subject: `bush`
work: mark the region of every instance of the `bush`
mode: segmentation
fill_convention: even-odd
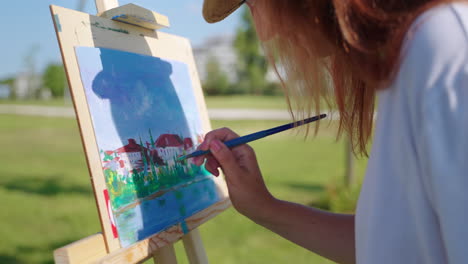
[[[43,75],[43,82],[44,86],[50,89],[51,93],[53,97],[63,97],[66,86],[66,78],[64,69],[63,65],[59,64],[51,64],[47,66]]]
[[[280,83],[271,82],[267,84],[263,92],[264,95],[274,96],[283,95],[283,90]]]
[[[312,206],[338,213],[353,213],[355,212],[362,184],[361,180],[354,184],[348,187],[340,180],[335,180],[327,185],[324,193],[322,197],[310,204]]]
[[[221,69],[219,62],[214,57],[210,57],[206,65],[206,71],[207,75],[206,80],[203,84],[203,89],[207,95],[223,95],[229,93],[230,85],[229,80],[226,74]]]

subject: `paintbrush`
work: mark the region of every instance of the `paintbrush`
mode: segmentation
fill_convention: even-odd
[[[320,115],[305,119],[300,121],[294,122],[276,127],[270,129],[264,130],[247,135],[240,137],[224,142],[223,142],[228,148],[232,148],[236,146],[257,140],[265,137],[271,135],[302,125],[316,121],[326,117],[326,114],[322,114]],[[190,158],[209,154],[212,152],[209,150],[200,150],[192,152],[191,154],[184,155],[178,158],[178,161],[182,161]]]

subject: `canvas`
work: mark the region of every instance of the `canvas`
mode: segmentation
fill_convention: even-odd
[[[121,246],[125,247],[178,223],[182,223],[183,228],[185,219],[219,201],[222,196],[216,186],[213,176],[202,167],[196,166],[189,160],[182,163],[177,161],[177,157],[192,152],[202,140],[202,125],[187,65],[182,62],[104,48],[76,47],[75,51],[90,113],[107,188],[112,221],[116,228],[115,233],[119,238]]]

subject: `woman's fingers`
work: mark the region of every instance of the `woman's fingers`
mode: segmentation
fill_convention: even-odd
[[[215,140],[211,141],[210,148],[212,155],[216,158],[217,162],[222,166],[223,171],[229,174],[238,174],[239,172],[239,165],[236,158],[233,153],[225,144],[220,141],[216,139],[213,139]]]
[[[212,157],[210,158],[208,158],[206,164],[205,163],[205,168],[212,174],[216,176],[219,176],[219,172],[218,168],[220,168],[220,164]]]
[[[204,156],[201,156],[192,158],[193,160],[192,159],[193,163],[197,166],[201,166],[202,165],[204,160]]]
[[[266,187],[264,182],[256,159],[254,150],[247,144],[237,146],[232,149],[228,148],[224,142],[240,137],[236,133],[227,128],[220,128],[212,131],[206,134],[203,142],[198,146],[197,150],[210,150],[210,154],[193,158],[192,162],[200,167],[206,159],[205,166],[207,171],[216,176],[220,176],[220,167],[225,175],[226,181],[231,201],[234,207],[240,212],[248,216],[255,216],[258,212],[259,205],[271,196]]]
[[[203,146],[203,150],[208,150],[210,145],[211,141],[216,140],[223,142],[234,139],[239,137],[239,135],[238,135],[230,129],[228,128],[221,128],[212,131],[206,134],[205,137]]]
[[[232,129],[226,128],[222,128],[211,131],[205,135],[204,141],[197,148],[197,150],[209,150],[211,142],[211,141],[216,140],[223,142],[237,138],[240,136],[231,130]],[[198,166],[201,166],[206,157],[208,156],[204,155],[197,157],[193,158],[193,162]]]

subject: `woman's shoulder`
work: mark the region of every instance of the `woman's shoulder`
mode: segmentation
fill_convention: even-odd
[[[430,101],[449,88],[461,85],[459,75],[465,76],[468,63],[468,2],[458,2],[456,3],[442,4],[434,7],[421,14],[413,23],[407,33],[404,45],[402,51],[402,59],[397,81],[416,100],[420,100],[425,98]]]
[[[404,49],[407,52],[411,52],[426,57],[432,57],[442,55],[445,57],[454,55],[462,50],[467,48],[468,42],[468,1],[464,2],[458,2],[441,4],[427,10],[417,17],[406,34]]]
[[[421,120],[428,120],[433,115],[444,113],[445,118],[450,115],[458,116],[468,109],[468,3],[456,2],[458,3],[441,4],[428,10],[415,19],[407,34],[401,55],[401,63],[397,74],[388,93],[401,95],[394,97],[387,97],[405,102],[409,105],[408,112],[416,124],[422,126]]]

